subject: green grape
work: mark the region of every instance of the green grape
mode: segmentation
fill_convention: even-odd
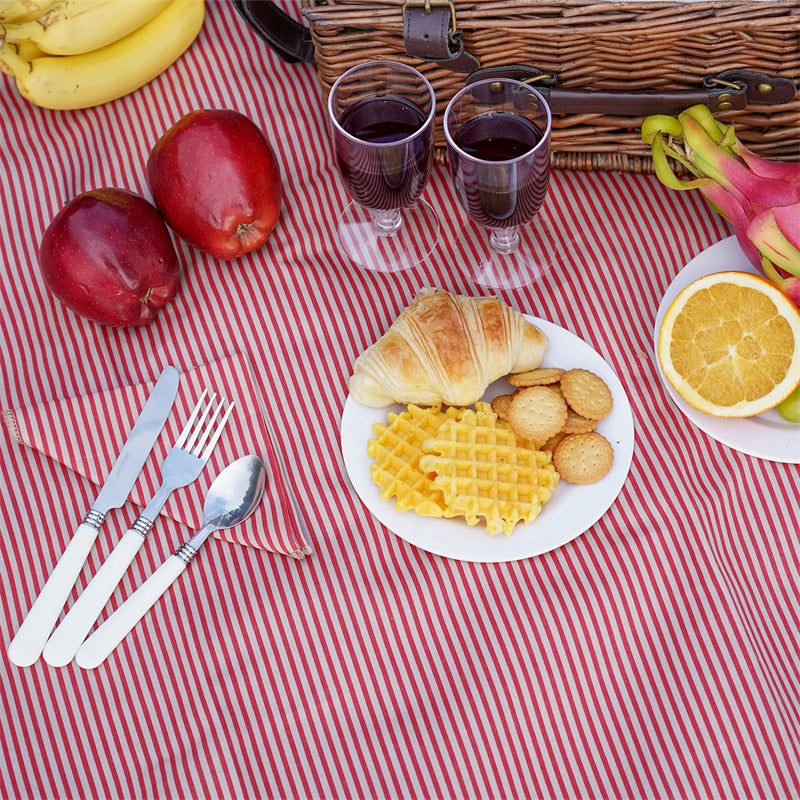
[[[800,423],[800,385],[798,388],[776,407],[779,412],[786,420],[795,423]]]

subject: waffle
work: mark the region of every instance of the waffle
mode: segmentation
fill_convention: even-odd
[[[419,462],[423,455],[422,444],[433,436],[446,421],[455,419],[464,410],[448,406],[443,412],[440,405],[425,409],[409,403],[407,410],[399,414],[392,413],[388,415],[388,426],[379,422],[372,426],[373,438],[368,441],[367,453],[376,460],[370,465],[371,479],[381,489],[379,497],[384,501],[395,497],[395,509],[400,512],[412,510],[419,514],[434,517],[453,517],[459,513],[446,506],[442,491],[435,486],[431,476],[420,469]]]
[[[510,426],[496,415],[488,404],[479,402],[475,410],[463,410],[461,414],[443,422],[436,432],[423,445],[426,454],[419,459],[418,469],[427,474],[434,473],[433,484],[442,494],[445,507],[455,514],[463,514],[469,525],[476,525],[483,519],[489,534],[511,534],[517,522],[529,523],[536,518],[558,482],[558,476],[551,462],[551,453],[520,446]]]

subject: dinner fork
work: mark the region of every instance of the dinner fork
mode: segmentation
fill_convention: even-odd
[[[161,485],[153,497],[109,555],[45,645],[42,655],[45,661],[52,666],[64,666],[71,661],[105,606],[122,577],[138,552],[161,510],[172,492],[193,482],[200,474],[216,445],[235,405],[222,398],[215,403],[217,395],[205,389],[202,394],[178,438],[161,465]]]

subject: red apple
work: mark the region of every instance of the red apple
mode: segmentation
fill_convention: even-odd
[[[154,319],[160,309],[172,300],[177,291],[179,274],[178,259],[167,227],[155,208],[141,196],[124,189],[102,188],[85,192],[66,203],[46,229],[40,245],[39,264],[46,286],[71,310],[98,323],[117,327],[146,325]]]
[[[220,259],[228,260],[261,247],[271,234],[280,213],[282,190],[279,166],[273,150],[262,131],[247,116],[232,110],[198,110],[184,116],[158,140],[148,159],[147,176],[155,204],[170,226],[188,243]]]

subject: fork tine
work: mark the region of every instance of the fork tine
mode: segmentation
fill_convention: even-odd
[[[209,413],[212,409],[217,393],[213,391],[208,398],[208,403],[199,419],[193,427],[192,435],[182,448],[191,452],[197,439],[203,429],[204,425]]]
[[[235,402],[231,402],[227,409],[225,414],[218,424],[215,432],[200,458],[205,462],[210,456],[235,406]]]
[[[199,441],[193,441],[191,451],[194,455],[198,455],[201,453],[206,441],[214,429],[214,424],[221,411],[224,410],[224,403],[226,402],[226,398],[222,397],[214,412],[214,413],[205,425]]]
[[[179,448],[182,447],[192,428],[193,423],[197,415],[208,392],[206,387],[201,395],[189,418],[183,428],[179,437],[176,441],[174,446]]]

